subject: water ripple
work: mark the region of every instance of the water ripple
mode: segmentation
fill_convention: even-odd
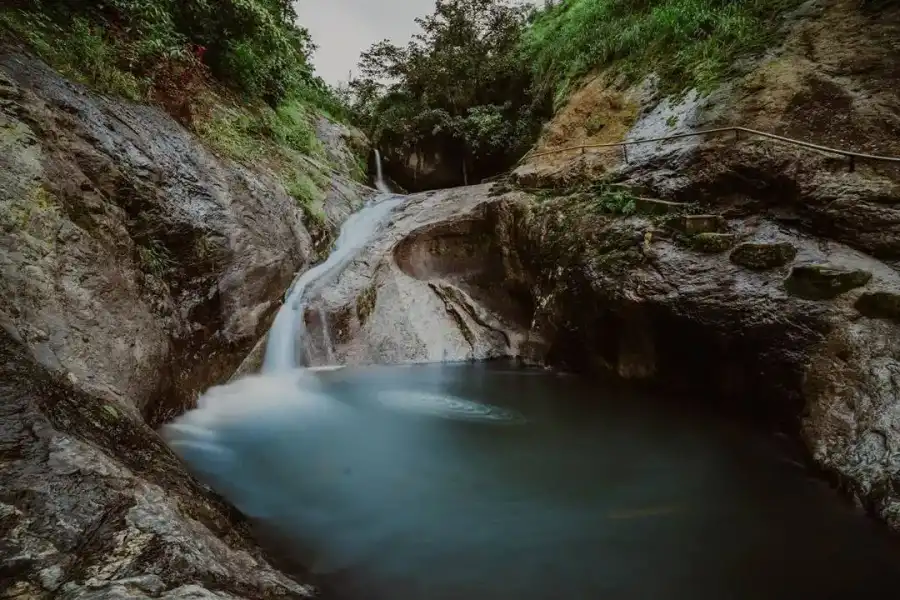
[[[416,391],[390,390],[378,392],[375,398],[380,405],[392,409],[448,419],[478,422],[490,422],[500,424],[520,424],[526,422],[524,415],[512,409],[472,401],[449,395]]]

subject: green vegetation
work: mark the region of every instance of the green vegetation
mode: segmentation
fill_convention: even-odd
[[[636,196],[629,187],[621,185],[611,184],[600,184],[593,187],[592,205],[601,212],[626,216],[635,213],[636,209],[635,201]]]
[[[141,245],[137,247],[138,257],[141,265],[144,271],[157,277],[161,278],[173,267],[175,263],[169,251],[161,241],[154,239],[149,241],[146,245]]]
[[[322,193],[319,186],[307,172],[295,172],[290,177],[287,182],[285,187],[289,194],[294,197],[298,205],[304,212],[308,220],[317,225],[322,226],[325,222],[325,215],[320,205]]]
[[[404,48],[385,41],[374,45],[362,55],[360,65],[361,77],[350,83],[360,124],[385,154],[403,157],[418,152],[435,152],[457,164],[460,180],[480,178],[506,167],[532,143],[542,120],[549,116],[548,107],[527,92],[531,82],[528,68],[517,58],[517,49],[530,12],[505,0],[438,0],[434,14],[417,20],[422,30]]]
[[[25,41],[39,55],[67,75],[86,83],[102,92],[160,104],[181,121],[196,128],[218,150],[241,161],[259,154],[260,138],[299,152],[312,153],[318,149],[309,119],[313,113],[323,113],[338,121],[348,119],[347,109],[335,93],[314,75],[309,60],[314,48],[305,29],[296,26],[292,3],[286,0],[96,0],[77,3],[55,0],[22,0],[17,6],[0,8],[0,32]]]
[[[292,97],[311,103],[321,103],[333,110],[339,103],[321,80],[314,75],[309,60],[314,47],[306,30],[294,24],[296,16],[289,0],[86,0],[78,3],[65,0],[20,0],[1,10],[0,21],[5,28],[31,44],[36,51],[56,65],[78,74],[92,84],[128,94],[150,95],[164,87],[176,85],[183,87],[187,80],[208,74],[217,82],[251,100],[261,99],[273,107]]]
[[[561,2],[551,2],[535,16],[522,41],[522,49],[526,62],[530,63],[537,88],[552,90],[558,103],[564,99],[582,76],[601,68],[610,67],[634,81],[653,72],[657,75],[664,90],[675,92],[694,86],[707,91],[730,72],[736,59],[763,50],[771,43],[777,27],[777,19],[786,10],[799,4],[799,0],[569,0]]]
[[[307,31],[296,24],[291,0],[87,0],[77,3],[64,0],[22,0],[0,9],[0,34],[24,41],[41,57],[68,76],[105,93],[158,104],[201,136],[213,151],[245,164],[261,164],[274,170],[314,224],[324,224],[320,204],[326,182],[304,157],[313,155],[324,162],[326,156],[314,130],[313,120],[319,113],[337,121],[348,121],[350,112],[341,97],[314,74],[309,60],[314,48]],[[141,260],[152,273],[166,267],[165,257],[149,247],[139,250]],[[364,178],[364,171],[351,174]]]
[[[665,93],[675,93],[694,87],[707,92],[732,71],[737,59],[762,51],[773,42],[780,15],[801,0],[547,0],[541,9],[530,8],[505,0],[438,0],[434,14],[418,20],[422,30],[405,48],[382,41],[363,54],[360,64],[361,76],[350,84],[360,125],[369,132],[374,142],[389,154],[404,157],[419,151],[439,153],[446,161],[449,156],[470,179],[492,175],[511,165],[534,141],[543,121],[564,101],[586,75],[606,68],[632,83],[653,73]],[[606,125],[602,115],[592,117],[586,127],[594,135]],[[666,124],[676,126],[674,118]]]

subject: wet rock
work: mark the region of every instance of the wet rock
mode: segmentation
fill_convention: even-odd
[[[881,519],[895,530],[900,530],[900,496],[897,485],[900,471],[900,427],[898,405],[900,393],[900,338],[897,325],[887,321],[872,319],[860,319],[854,322],[842,322],[809,357],[810,364],[804,384],[805,396],[810,399],[803,423],[803,436],[816,462],[835,476],[842,488],[872,515]]]
[[[873,275],[868,271],[849,269],[827,264],[813,264],[809,265],[798,265],[792,268],[790,273],[784,283],[785,289],[792,295],[809,300],[827,300],[832,299],[850,290],[866,285]]]
[[[309,598],[314,590],[282,574],[269,565],[249,535],[247,527],[229,506],[188,476],[176,458],[133,409],[82,391],[76,383],[49,371],[28,355],[28,348],[0,330],[0,459],[5,467],[0,470],[0,522],[3,526],[3,543],[0,552],[0,591],[11,596],[78,598],[92,597],[133,599],[197,597],[272,598]]]
[[[724,252],[732,248],[735,244],[736,237],[734,234],[716,233],[709,232],[707,233],[700,233],[689,238],[688,243],[690,247],[699,252],[714,254]]]
[[[731,262],[752,270],[766,270],[782,266],[793,260],[797,254],[796,246],[786,242],[761,243],[757,242],[744,242],[733,249],[729,256]]]
[[[865,292],[860,295],[854,306],[861,314],[867,317],[900,321],[900,293],[884,291],[875,291],[873,292]]]

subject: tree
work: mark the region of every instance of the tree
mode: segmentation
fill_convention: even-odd
[[[433,14],[416,20],[422,30],[404,47],[382,40],[362,54],[359,65],[360,75],[350,85],[361,121],[377,144],[398,154],[406,154],[423,149],[439,150],[443,157],[453,157],[458,163],[461,178],[466,172],[482,176],[505,166],[528,145],[545,107],[531,95],[530,72],[517,58],[517,48],[532,10],[503,0],[438,0]]]

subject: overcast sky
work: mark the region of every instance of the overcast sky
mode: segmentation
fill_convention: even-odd
[[[313,40],[319,47],[314,57],[314,61],[318,74],[329,83],[334,85],[347,80],[349,71],[355,72],[360,53],[376,42],[386,38],[403,45],[416,32],[415,17],[431,13],[434,8],[435,0],[297,0],[295,4],[299,22],[310,30]]]

